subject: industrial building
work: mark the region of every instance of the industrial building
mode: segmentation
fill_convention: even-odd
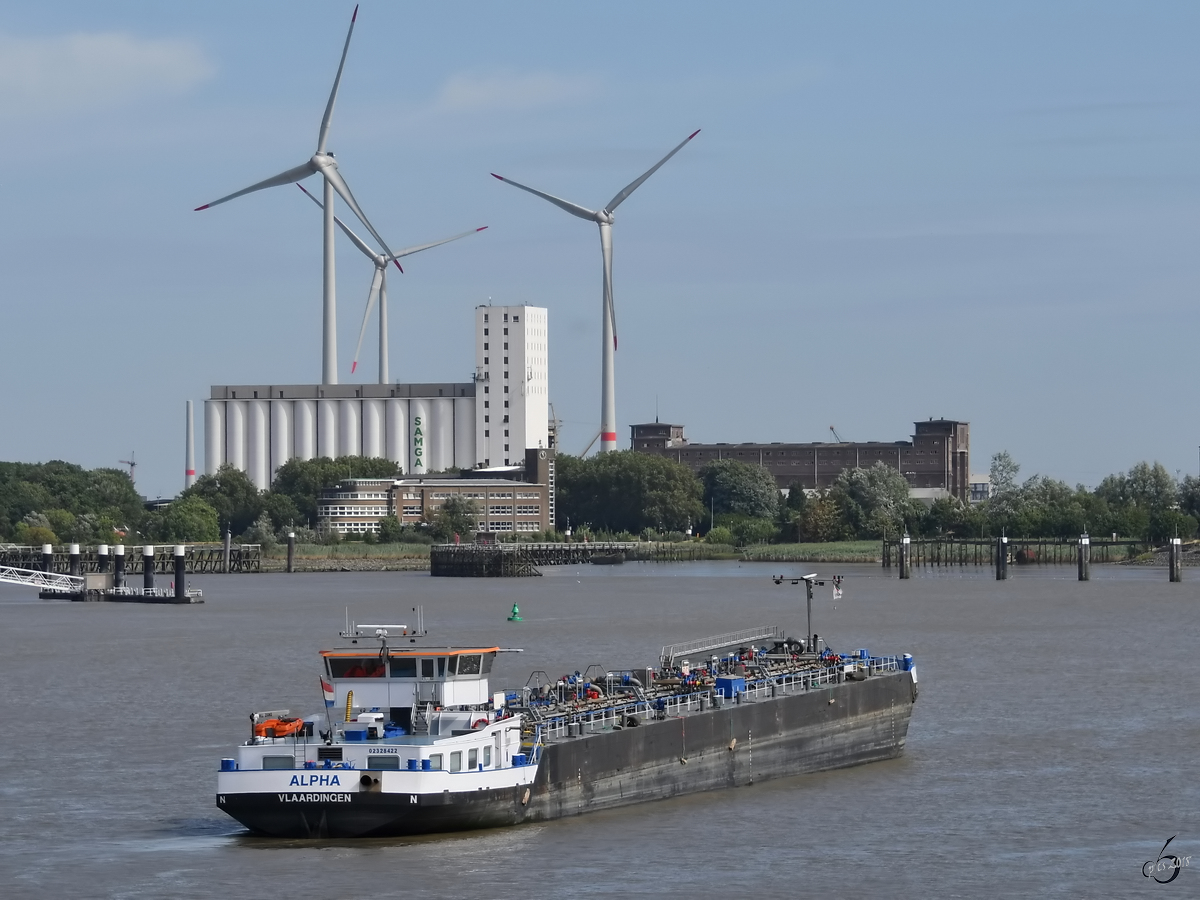
[[[291,459],[346,456],[384,457],[398,464],[406,475],[419,476],[434,472],[509,464],[523,459],[527,448],[549,448],[548,417],[547,313],[543,308],[520,306],[482,306],[476,309],[475,380],[463,383],[306,385],[214,385],[205,404],[205,472],[212,475],[225,462],[245,471],[259,489],[268,489],[278,468]]]
[[[878,462],[897,469],[909,482],[911,495],[920,499],[931,500],[951,495],[966,503],[970,499],[969,422],[933,418],[916,422],[911,441],[890,442],[734,443],[696,444],[686,440],[683,426],[656,422],[631,426],[631,446],[634,451],[668,457],[698,472],[710,460],[733,459],[767,468],[782,490],[797,484],[805,490],[825,490],[844,469],[868,467]]]
[[[394,515],[402,525],[411,526],[429,522],[447,500],[455,496],[473,501],[479,514],[476,531],[496,533],[533,533],[554,528],[554,449],[530,449],[525,452],[525,465],[473,470],[458,477],[420,477],[376,479],[346,479],[323,492],[318,500],[318,528],[348,534],[379,533],[380,519]]]

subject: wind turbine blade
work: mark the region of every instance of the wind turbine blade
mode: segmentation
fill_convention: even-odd
[[[335,165],[326,165],[321,168],[322,173],[367,229],[382,248],[384,257],[394,256],[387,244],[367,219]]]
[[[491,172],[494,178],[542,198],[550,202],[573,215],[590,220],[594,220],[597,213],[593,211],[519,183]]]
[[[352,231],[339,217],[335,216],[334,221],[354,244],[367,256],[374,261],[379,258],[379,254],[375,251]],[[305,189],[302,185],[296,184],[320,209],[324,209],[323,203]]]
[[[377,266],[372,280],[367,303],[352,365],[351,375],[356,369],[368,321],[378,295],[383,276],[384,268]]]
[[[391,258],[394,260],[423,251],[424,250],[461,239],[487,229],[488,225],[465,232],[441,240],[412,247],[396,252]]]
[[[699,133],[699,129],[690,135],[650,169],[616,195],[605,208],[608,212],[612,212],[655,172]]]
[[[318,170],[310,161],[304,164],[262,181],[212,202],[196,208],[194,211],[200,211],[256,191],[293,182],[309,177]]]
[[[319,133],[318,144],[316,154],[325,154],[329,129],[346,58],[359,7],[356,5],[347,35],[332,90],[322,120]]]

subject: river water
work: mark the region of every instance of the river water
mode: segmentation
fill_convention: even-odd
[[[512,580],[434,579],[420,572],[197,577],[207,603],[188,607],[40,602],[29,589],[0,585],[0,672],[3,676],[6,775],[0,781],[0,897],[130,898],[305,895],[324,897],[650,896],[681,897],[759,891],[771,896],[853,890],[888,896],[1195,896],[1200,890],[1200,666],[1200,580],[1170,585],[1163,570],[1094,566],[1092,582],[1078,583],[1070,566],[1015,570],[1004,584],[983,569],[924,571],[903,582],[877,567],[696,563],[550,569],[543,578]],[[829,586],[817,589],[813,627],[837,649],[915,654],[921,687],[904,756],[899,760],[510,829],[414,839],[331,842],[282,841],[251,837],[214,807],[217,762],[245,737],[251,710],[289,707],[296,712],[321,710],[316,651],[337,642],[347,608],[359,622],[412,624],[411,608],[422,604],[431,640],[453,644],[485,642],[526,651],[500,656],[492,684],[517,686],[536,668],[555,676],[596,663],[611,668],[653,664],[663,644],[765,623],[804,633],[802,589],[773,583],[769,575],[816,569],[844,574],[844,597],[834,602]],[[1172,851],[1195,858],[1173,883],[1159,886],[1140,872],[1173,834]],[[525,621],[505,621],[515,601]]]

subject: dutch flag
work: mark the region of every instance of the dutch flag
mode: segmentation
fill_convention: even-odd
[[[332,708],[335,702],[336,696],[333,686],[323,678],[320,678],[321,686],[323,692],[325,704],[328,708]]]

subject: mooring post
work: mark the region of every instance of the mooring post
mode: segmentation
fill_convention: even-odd
[[[1008,543],[1009,539],[1005,536],[997,537],[996,548],[996,580],[1007,580],[1008,574]]]
[[[105,544],[99,544],[97,550],[97,572],[104,573],[108,571],[109,561],[109,545]]]
[[[174,550],[174,597],[177,602],[184,602],[186,598],[186,551],[184,545],[175,545]]]
[[[899,579],[911,579],[911,541],[910,536],[906,533],[901,538],[899,548]]]
[[[1086,581],[1090,580],[1090,540],[1089,535],[1085,533],[1080,536],[1078,547],[1078,581]]]
[[[287,545],[287,566],[286,570],[289,574],[294,572],[295,533],[289,531]]]
[[[143,584],[146,592],[152,591],[155,585],[155,547],[152,545],[145,545],[143,549]]]
[[[121,588],[125,586],[125,550],[124,545],[116,545],[114,549],[114,577],[113,586],[116,588]]]
[[[222,571],[226,574],[230,573],[231,557],[231,531],[227,528],[224,535],[223,554],[223,564]]]
[[[81,566],[80,544],[69,544],[69,574],[78,578],[82,573]]]
[[[44,572],[49,573],[53,571],[53,545],[45,543],[42,547],[42,566]]]
[[[1169,581],[1173,583],[1182,582],[1182,541],[1180,537],[1176,537],[1171,539],[1169,546]]]

